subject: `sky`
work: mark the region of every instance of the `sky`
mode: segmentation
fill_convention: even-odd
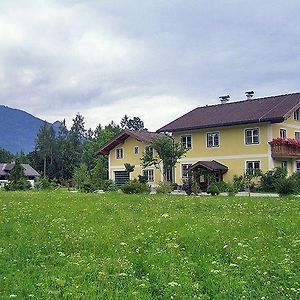
[[[299,83],[300,75],[300,0],[249,1],[225,0],[143,0],[0,0],[0,104],[21,109],[50,122],[66,119],[68,126],[78,112],[84,116],[87,127],[95,128],[99,124],[106,125],[113,119],[117,124],[126,113],[130,117],[139,116],[149,130],[155,130],[196,107],[219,102],[219,96],[229,94],[232,101],[245,99],[245,92],[251,90],[255,91],[255,98],[300,91]]]

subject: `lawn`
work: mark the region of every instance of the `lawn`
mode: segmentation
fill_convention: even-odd
[[[146,195],[92,194],[73,193],[65,191],[35,192],[0,192],[0,299],[220,299],[300,299],[300,199],[294,198],[281,199],[269,198],[227,197],[201,197]]]

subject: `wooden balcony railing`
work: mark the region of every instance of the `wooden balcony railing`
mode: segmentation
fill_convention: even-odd
[[[271,149],[271,156],[274,158],[300,158],[300,148],[293,145],[281,144],[282,145],[274,144],[270,143]]]

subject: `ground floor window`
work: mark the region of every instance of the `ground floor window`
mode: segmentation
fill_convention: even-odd
[[[146,169],[144,170],[143,171],[143,175],[147,180],[149,182],[153,182],[154,180],[154,170],[152,169]]]
[[[167,169],[166,175],[166,179],[168,182],[172,182],[173,180],[173,171],[174,170],[170,169],[168,171]]]
[[[260,170],[260,161],[246,161],[246,171],[250,171],[252,174],[256,171]]]
[[[286,161],[281,161],[281,168],[283,168],[287,169],[288,165],[288,162]]]
[[[191,164],[182,164],[182,178],[185,179],[191,178],[191,171],[190,173],[189,168],[193,165]]]
[[[296,171],[300,171],[300,161],[296,161]]]

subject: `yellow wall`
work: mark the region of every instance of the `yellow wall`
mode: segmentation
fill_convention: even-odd
[[[215,160],[225,165],[229,168],[228,172],[224,175],[224,181],[231,181],[234,175],[242,175],[245,171],[246,161],[260,161],[260,165],[263,172],[267,171],[271,166],[268,143],[270,136],[271,124],[250,124],[252,125],[235,126],[207,129],[176,133],[174,135],[176,141],[180,141],[182,135],[188,134],[192,134],[192,147],[180,161],[177,165],[175,171],[176,182],[182,182],[181,173],[181,164],[194,163],[200,160]],[[259,144],[245,145],[245,129],[249,129],[252,128],[259,128]],[[206,139],[209,132],[219,132],[219,147],[213,148],[208,148]]]
[[[114,171],[125,171],[124,163],[129,163],[135,166],[134,172],[130,173],[130,179],[138,178],[138,176],[143,174],[143,169],[144,169],[141,165],[141,161],[140,160],[145,150],[146,144],[131,137],[128,137],[124,142],[124,143],[119,145],[110,151],[109,156],[109,178],[114,180]],[[155,169],[157,168],[150,166],[145,169],[153,169],[154,171],[154,182],[148,182],[152,185],[157,185],[161,180],[162,182],[162,177],[160,169]],[[116,149],[121,148],[123,149],[123,159],[116,159]],[[134,149],[135,145],[139,147],[139,155],[134,154]]]

